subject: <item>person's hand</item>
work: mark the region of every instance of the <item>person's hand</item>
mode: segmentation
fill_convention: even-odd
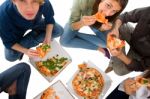
[[[37,51],[32,49],[28,49],[26,53],[25,54],[30,58],[38,57],[39,55]]]
[[[129,95],[133,95],[139,87],[136,85],[136,81],[133,79],[129,78],[125,80],[124,83],[124,87],[125,93]]]
[[[109,49],[110,52],[112,56],[116,56],[117,57],[123,54],[122,49]]]
[[[101,31],[106,31],[111,29],[112,27],[112,23],[108,22],[107,24],[102,24],[100,28]]]
[[[111,30],[108,34],[109,35],[113,35],[118,38],[119,38],[119,30],[115,28]]]
[[[46,44],[50,45],[51,43],[51,36],[49,37],[45,37],[44,41],[42,42],[45,44]]]
[[[80,20],[84,26],[88,26],[92,25],[96,22],[96,18],[92,16],[83,16],[81,20]]]

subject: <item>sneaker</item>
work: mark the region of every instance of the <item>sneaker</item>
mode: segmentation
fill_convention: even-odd
[[[108,66],[105,71],[105,73],[108,73],[112,71],[113,69],[113,67],[109,66]]]
[[[110,54],[107,48],[103,48],[105,52],[105,58],[106,56],[109,60],[111,58]]]

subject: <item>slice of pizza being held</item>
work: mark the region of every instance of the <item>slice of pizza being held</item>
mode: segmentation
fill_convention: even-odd
[[[49,52],[51,48],[50,45],[46,44],[42,44],[37,47],[36,48],[36,49],[38,53],[40,58],[46,57],[44,56]]]
[[[72,82],[72,84],[73,88],[78,95],[84,97],[84,99],[98,99],[100,94],[101,94],[104,86],[104,79],[101,73],[96,69],[91,67],[87,67],[87,66],[86,62],[85,64],[81,64],[78,66],[80,70],[79,71],[75,76]]]
[[[150,80],[142,77],[138,77],[135,79],[137,83],[143,86],[143,85],[146,86],[150,86]]]
[[[108,19],[106,19],[104,15],[101,13],[98,12],[94,15],[92,16],[96,17],[96,20],[101,23],[106,24],[108,24]]]
[[[119,49],[125,46],[125,41],[123,40],[121,40],[115,37],[117,36],[113,35],[108,35],[107,38],[107,47],[110,49]]]
[[[41,98],[39,99],[60,99],[56,94],[56,92],[53,88],[49,87],[49,88],[45,90],[41,96]]]

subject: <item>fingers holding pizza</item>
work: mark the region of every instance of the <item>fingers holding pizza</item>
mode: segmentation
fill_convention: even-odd
[[[112,34],[108,34],[107,39],[107,47],[110,51],[112,56],[117,56],[122,54],[122,49],[125,45],[125,41],[118,38],[114,35]]]
[[[150,87],[150,79],[143,78],[142,76],[137,76],[135,79],[136,83],[140,86],[145,86]]]
[[[36,49],[38,53],[40,58],[41,58],[45,57],[48,52],[49,52],[51,48],[50,45],[46,44],[42,43],[44,44],[42,44],[37,47],[36,48]]]

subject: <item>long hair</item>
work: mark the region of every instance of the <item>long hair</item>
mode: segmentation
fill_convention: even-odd
[[[113,15],[114,16],[109,16],[105,18],[107,18],[109,22],[111,22],[115,21],[115,20],[119,15],[125,8],[128,2],[128,0],[114,0],[116,1],[120,4],[121,8],[121,10]],[[99,3],[103,1],[101,0],[96,0],[93,7],[93,10],[92,14],[96,14],[98,11]],[[94,22],[96,23],[93,25],[91,25],[97,28],[99,28],[102,24],[98,22]]]

